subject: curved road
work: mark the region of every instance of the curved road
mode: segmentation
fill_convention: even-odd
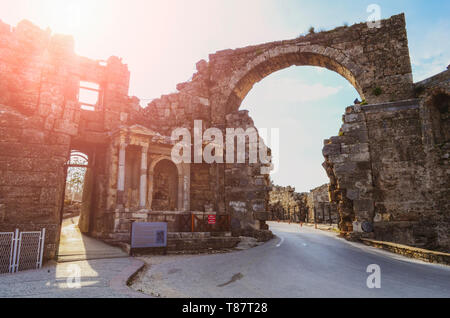
[[[335,234],[306,227],[300,228],[298,224],[271,223],[268,224],[277,237],[271,241],[251,249],[225,254],[165,257],[153,262],[149,257],[150,268],[134,287],[156,295],[172,297],[256,297],[392,297],[450,297],[450,266],[436,265],[413,260],[394,254],[337,238]],[[369,275],[366,271],[370,264],[379,265],[381,272],[381,288],[368,289],[366,281]]]

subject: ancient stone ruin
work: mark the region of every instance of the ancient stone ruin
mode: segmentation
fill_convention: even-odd
[[[340,135],[325,141],[323,152],[325,159],[324,167],[330,179],[329,197],[339,212],[340,229],[351,238],[364,236],[423,247],[445,250],[450,249],[449,226],[449,70],[419,83],[413,83],[404,14],[381,21],[381,28],[370,28],[364,23],[299,37],[295,39],[217,52],[197,63],[197,71],[191,81],[177,85],[178,92],[154,100],[145,108],[140,107],[138,98],[128,96],[130,73],[120,58],[112,57],[103,62],[75,55],[73,37],[53,34],[23,20],[14,28],[0,22],[0,231],[27,230],[47,229],[45,258],[53,258],[57,252],[61,221],[67,165],[72,151],[81,151],[89,157],[83,197],[81,229],[94,237],[117,242],[129,240],[129,228],[132,221],[167,220],[173,232],[189,232],[189,217],[201,218],[214,212],[222,222],[224,232],[257,231],[267,230],[270,177],[261,173],[261,163],[174,163],[169,155],[174,142],[170,137],[174,128],[185,127],[193,131],[194,120],[202,120],[204,130],[215,126],[225,133],[227,127],[244,129],[255,126],[247,112],[238,110],[242,101],[255,83],[272,73],[293,65],[320,66],[339,73],[355,87],[364,103],[346,108]],[[86,94],[95,95],[95,102],[86,102],[80,98]]]
[[[337,210],[337,206],[335,202],[330,202],[329,193],[329,184],[325,184],[314,189],[307,193],[299,193],[295,192],[295,188],[291,187],[273,186],[269,194],[269,203],[268,205],[269,219],[273,221],[278,221],[301,222],[321,224],[337,224],[341,221]]]
[[[269,193],[268,211],[269,213],[268,220],[275,221],[286,220],[296,222],[308,222],[308,216],[310,213],[310,208],[307,203],[308,193],[299,193],[295,192],[295,188],[289,186],[285,187],[273,185],[272,189]]]
[[[310,191],[307,196],[307,205],[309,208],[309,214],[307,218],[310,222],[317,223],[337,224],[340,223],[340,217],[337,208],[336,202],[330,201],[329,194],[329,184],[325,184]]]

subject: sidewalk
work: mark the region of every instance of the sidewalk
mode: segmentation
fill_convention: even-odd
[[[133,258],[129,257],[127,258],[104,259],[59,263],[51,263],[38,270],[25,271],[13,274],[4,274],[0,275],[0,298],[7,298],[22,297],[45,298],[117,298],[140,297],[149,297],[134,291],[127,286],[127,281],[140,269],[144,266],[144,262]],[[70,277],[75,276],[78,272],[80,275],[80,284],[76,287],[76,280]]]
[[[61,238],[58,255],[58,262],[69,262],[89,260],[99,259],[116,258],[128,257],[127,253],[117,247],[111,246],[101,241],[82,234],[78,227],[78,223],[79,217],[72,217],[64,220],[62,225]]]

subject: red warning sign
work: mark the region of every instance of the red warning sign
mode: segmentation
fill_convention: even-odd
[[[216,224],[216,215],[208,215],[208,224],[212,225]]]

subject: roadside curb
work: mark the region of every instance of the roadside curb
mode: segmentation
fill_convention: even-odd
[[[111,279],[109,284],[111,289],[115,291],[130,297],[139,298],[151,298],[151,297],[142,293],[135,291],[128,287],[128,283],[146,264],[142,261],[134,258],[130,258],[131,260],[131,264],[127,266],[116,276]]]
[[[450,253],[438,252],[409,246],[390,242],[380,241],[365,238],[361,238],[360,241],[366,245],[382,249],[411,258],[417,259],[431,263],[437,263],[446,265],[450,265]]]

